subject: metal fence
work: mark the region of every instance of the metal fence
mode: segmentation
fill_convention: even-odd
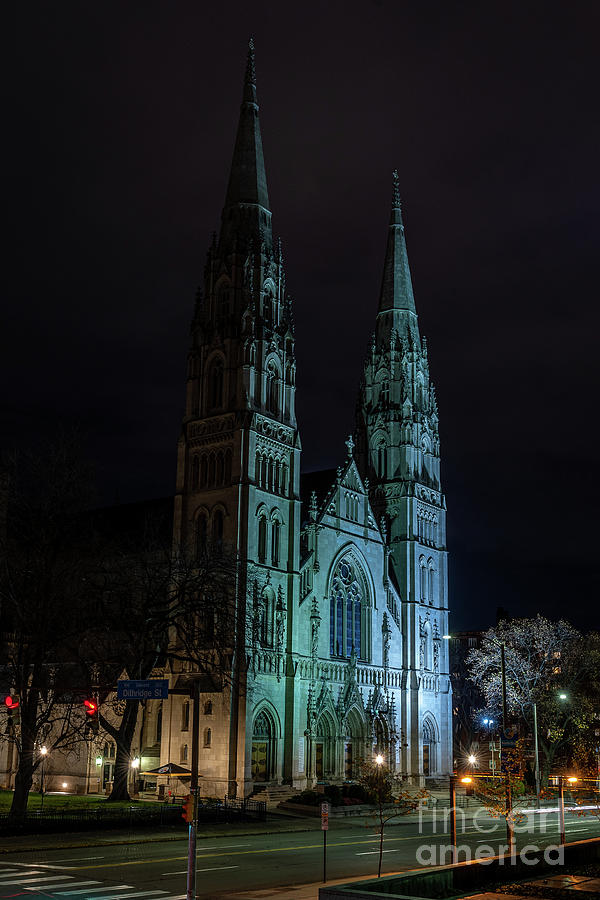
[[[182,806],[178,804],[159,804],[151,803],[123,808],[103,803],[75,809],[61,809],[51,808],[29,810],[25,818],[18,821],[10,820],[7,813],[0,814],[0,834],[10,834],[115,829],[186,828],[182,815]],[[198,823],[210,823],[244,821],[266,821],[266,802],[246,799],[239,800],[226,798],[222,800],[206,800],[201,803],[198,810]]]

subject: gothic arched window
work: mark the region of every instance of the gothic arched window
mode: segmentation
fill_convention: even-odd
[[[272,566],[279,566],[280,542],[280,530],[281,526],[279,521],[276,518],[272,523],[271,547]]]
[[[435,572],[432,558],[428,562],[428,599],[431,606],[434,602],[435,595],[434,588]]]
[[[224,516],[222,510],[217,509],[213,514],[212,533],[213,549],[215,553],[220,554],[223,549]]]
[[[198,558],[202,557],[205,554],[207,545],[207,517],[205,513],[201,513],[196,520],[196,554]]]
[[[209,392],[208,397],[209,410],[218,410],[222,408],[223,404],[224,362],[220,357],[213,361],[209,370],[208,385]]]
[[[378,474],[380,478],[385,478],[387,474],[387,447],[384,441],[381,441],[377,448],[378,459],[377,457]]]
[[[267,411],[276,416],[278,412],[278,373],[273,363],[270,363],[267,368],[266,389],[266,405]]]
[[[193,490],[197,489],[199,485],[199,472],[200,466],[199,462],[199,458],[196,454],[193,458],[191,466],[191,485]]]
[[[420,601],[425,602],[427,598],[427,590],[428,586],[427,579],[427,572],[424,558],[422,556],[419,561],[419,593]]]
[[[353,651],[358,658],[367,659],[366,610],[366,591],[354,562],[345,556],[337,565],[333,573],[330,601],[330,651],[333,656],[349,658]]]
[[[259,517],[258,530],[258,561],[262,563],[266,563],[267,545],[267,520],[264,514]]]

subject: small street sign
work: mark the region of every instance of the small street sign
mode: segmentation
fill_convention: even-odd
[[[329,802],[321,802],[321,827],[324,832],[328,830]]]
[[[117,689],[117,696],[119,700],[167,699],[169,694],[167,679],[148,679],[144,680],[118,680]]]

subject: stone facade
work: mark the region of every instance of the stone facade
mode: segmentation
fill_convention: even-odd
[[[361,387],[355,436],[347,441],[347,456],[324,490],[301,503],[300,440],[295,410],[295,335],[281,247],[273,238],[258,114],[252,47],[245,75],[241,113],[220,232],[209,248],[202,293],[197,298],[188,363],[186,410],[179,444],[174,529],[176,543],[232,547],[242,562],[236,594],[249,624],[244,662],[231,687],[201,699],[199,761],[203,793],[249,795],[259,784],[284,782],[301,789],[322,780],[337,781],[356,777],[359,762],[378,748],[394,769],[415,781],[451,771],[451,701],[446,634],[448,612],[444,498],[440,487],[438,418],[434,391],[429,379],[426,343],[419,337],[396,180],[379,310]],[[183,697],[175,695],[163,703],[159,760],[186,763],[189,758],[191,719]]]

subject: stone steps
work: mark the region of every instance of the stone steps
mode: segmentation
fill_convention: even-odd
[[[276,805],[281,802],[287,800],[298,793],[298,790],[286,785],[274,785],[264,787],[259,790],[252,793],[251,799],[265,802],[269,805]]]

